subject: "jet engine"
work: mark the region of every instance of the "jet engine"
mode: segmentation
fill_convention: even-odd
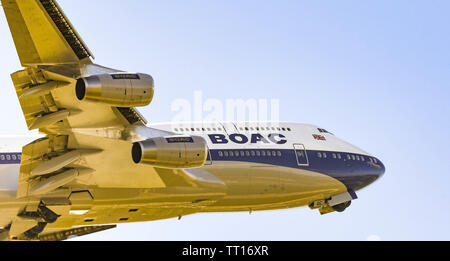
[[[119,107],[137,107],[146,106],[150,104],[153,98],[154,92],[154,80],[150,75],[138,73],[116,73],[112,74],[102,74],[78,79],[76,86],[76,96],[81,101],[91,101]]]
[[[145,164],[163,168],[182,169],[195,168],[203,166],[207,159],[208,148],[207,147],[206,142],[202,137],[194,136],[171,136],[169,137],[164,137],[154,138],[134,143],[132,150],[132,155],[133,161],[137,164]]]

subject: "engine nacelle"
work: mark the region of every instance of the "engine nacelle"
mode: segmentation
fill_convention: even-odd
[[[145,164],[163,168],[181,169],[194,168],[200,167],[204,165],[207,159],[208,148],[207,147],[206,142],[202,137],[194,136],[172,136],[170,137],[162,137],[150,139],[143,141],[134,143],[132,150],[132,155],[133,161],[137,164]]]
[[[153,98],[154,92],[154,80],[150,75],[138,73],[114,73],[112,74],[102,74],[78,79],[76,86],[76,92],[77,98],[81,101],[91,101],[119,107],[137,107],[146,106],[150,104]]]

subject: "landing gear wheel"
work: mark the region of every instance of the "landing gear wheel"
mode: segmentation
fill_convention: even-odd
[[[333,206],[332,208],[336,211],[342,213],[340,212],[344,212],[351,204],[351,201],[349,201],[347,202]]]

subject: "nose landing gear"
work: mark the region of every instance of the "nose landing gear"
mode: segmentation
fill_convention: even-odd
[[[326,200],[319,200],[312,203],[308,206],[312,209],[318,209],[321,215],[328,214],[328,213],[337,212],[341,213],[345,211],[351,204],[353,199],[357,199],[355,192],[351,191],[345,193],[334,196]]]

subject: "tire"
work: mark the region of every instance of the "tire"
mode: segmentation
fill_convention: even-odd
[[[351,201],[349,201],[347,202],[333,206],[332,208],[336,211],[340,213],[344,212],[351,204]]]

